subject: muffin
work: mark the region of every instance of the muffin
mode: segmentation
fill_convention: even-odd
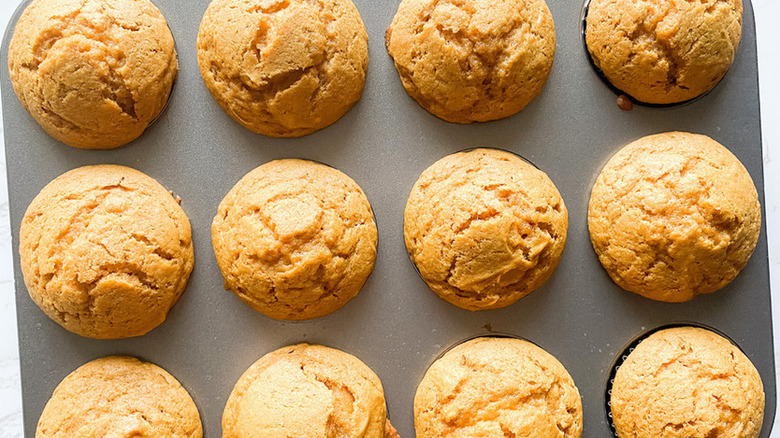
[[[552,16],[544,0],[467,0],[459,2],[430,0],[402,0],[395,16],[386,33],[386,44],[407,93],[429,112],[446,121],[465,124],[505,118],[519,112],[540,93],[551,70],[555,51],[555,32]]]
[[[97,359],[87,363],[70,374],[58,385],[43,411],[37,425],[36,438],[97,438],[108,437],[181,438],[199,438],[203,436],[199,413],[191,397],[175,378],[158,366],[129,357],[115,357]]]
[[[338,350],[318,345],[300,344],[279,349],[263,356],[244,373],[236,384],[227,402],[222,419],[223,438],[262,436],[268,438],[307,437],[398,438],[397,434],[386,418],[386,407],[382,385],[375,373],[356,357]]]
[[[43,129],[56,139],[74,147],[90,149],[110,149],[126,144],[139,137],[164,108],[168,100],[178,67],[173,37],[161,12],[149,0],[33,0],[17,22],[9,47],[8,62],[10,76],[13,87],[22,104]]]
[[[325,165],[303,160],[288,159],[269,162],[255,169],[242,178],[224,198],[212,223],[212,240],[217,261],[224,278],[225,288],[233,291],[243,301],[258,311],[275,319],[294,320],[310,319],[326,315],[340,308],[357,294],[373,269],[377,245],[377,230],[370,204],[360,187],[344,173]]]
[[[539,287],[549,278],[559,262],[566,241],[568,218],[566,207],[558,191],[546,174],[511,153],[492,149],[478,149],[447,156],[426,169],[415,184],[409,197],[404,214],[404,237],[411,259],[430,288],[444,300],[468,310],[496,309],[510,305]]]
[[[212,0],[201,22],[197,43],[198,62],[204,82],[218,104],[234,119],[245,127],[257,133],[275,137],[298,137],[309,134],[335,123],[361,98],[368,66],[367,33],[358,11],[351,0],[325,0],[312,2],[305,0]]]
[[[66,329],[82,336],[101,339],[124,338],[143,335],[162,323],[184,290],[193,266],[193,251],[189,220],[173,197],[157,181],[131,168],[112,165],[85,166],[68,172],[45,186],[28,207],[21,224],[19,253],[24,281],[32,299],[50,318]]]
[[[743,7],[741,0],[591,0],[588,8],[586,32],[586,43],[594,64],[615,87],[640,101],[653,104],[671,104],[695,98],[716,86],[732,65],[741,37]]]
[[[756,189],[750,176],[739,160],[724,147],[707,136],[678,132],[670,132],[643,137],[620,150],[611,158],[598,177],[591,195],[588,218],[591,241],[601,263],[614,281],[624,289],[658,301],[681,302],[690,300],[699,294],[711,293],[723,287],[733,280],[748,261],[757,242],[761,225],[761,213]]]
[[[477,338],[456,346],[433,363],[426,373],[417,390],[414,402],[416,438],[461,437],[544,437],[578,438],[582,436],[583,420],[582,407],[579,392],[567,371],[553,356],[531,343],[513,338]]]
[[[617,371],[612,388],[610,402],[613,421],[620,438],[643,438],[674,437],[703,438],[714,437],[755,438],[759,436],[763,418],[765,398],[761,378],[750,360],[736,347],[723,337],[704,329],[691,327],[678,327],[659,331],[640,342]]]

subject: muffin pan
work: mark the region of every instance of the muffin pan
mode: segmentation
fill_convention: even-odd
[[[91,340],[69,333],[47,318],[27,296],[15,250],[16,288],[26,437],[34,436],[37,420],[54,387],[69,373],[90,360],[110,354],[134,355],[167,369],[191,393],[202,414],[205,437],[221,436],[221,415],[231,389],[246,368],[264,354],[283,346],[300,342],[323,343],[357,356],[378,374],[385,387],[390,419],[403,438],[414,438],[412,411],[415,390],[427,368],[447,347],[473,336],[501,332],[531,340],[557,358],[568,370],[582,394],[585,438],[610,436],[604,399],[611,366],[627,344],[646,331],[680,322],[702,324],[720,331],[739,344],[760,372],[765,386],[766,408],[761,437],[769,437],[775,412],[776,396],[765,220],[754,256],[736,280],[721,291],[680,304],[654,302],[618,288],[601,267],[589,241],[586,216],[590,190],[603,165],[621,146],[650,133],[678,130],[707,134],[727,147],[746,165],[764,202],[754,21],[751,3],[745,2],[743,37],[733,69],[711,93],[688,104],[663,109],[638,105],[629,113],[618,109],[615,95],[594,72],[582,42],[582,6],[565,0],[547,0],[556,24],[557,51],[551,75],[542,93],[519,114],[499,121],[465,126],[446,123],[427,113],[406,94],[384,46],[383,35],[397,9],[398,0],[355,0],[369,33],[369,71],[363,98],[343,119],[330,127],[301,139],[274,139],[254,134],[230,119],[209,95],[197,69],[195,44],[198,26],[209,0],[155,0],[174,32],[181,69],[166,112],[133,144],[111,151],[76,150],[50,138],[25,111],[13,92],[7,73],[7,49],[13,27],[27,0],[16,13],[3,42],[2,88],[13,244],[16,249],[20,222],[28,204],[43,186],[64,172],[86,164],[114,163],[135,167],[182,197],[182,207],[191,219],[196,262],[188,287],[164,324],[143,337],[116,341]],[[260,315],[224,288],[211,245],[210,224],[221,199],[246,172],[270,160],[292,157],[319,161],[340,169],[362,186],[376,214],[380,242],[375,270],[358,296],[338,312],[307,322],[279,322]],[[521,154],[548,174],[561,192],[570,214],[567,244],[556,272],[542,287],[506,309],[471,313],[436,298],[417,274],[403,243],[403,209],[414,182],[429,165],[452,152],[480,146],[501,148]]]

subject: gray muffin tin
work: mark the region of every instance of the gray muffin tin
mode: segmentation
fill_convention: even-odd
[[[34,436],[37,420],[54,387],[70,372],[89,360],[112,354],[134,355],[162,366],[183,383],[199,407],[206,437],[221,436],[221,412],[236,380],[259,357],[279,347],[300,342],[322,343],[356,355],[375,371],[384,383],[390,418],[403,438],[413,438],[413,399],[417,385],[431,362],[446,348],[467,338],[496,331],[523,337],[540,345],[560,360],[573,377],[582,395],[585,437],[609,437],[604,395],[611,366],[627,344],[645,331],[670,323],[691,322],[714,327],[736,341],[758,368],[766,389],[766,411],[761,437],[769,437],[775,411],[776,395],[765,221],[752,259],[734,282],[719,292],[680,304],[654,302],[619,289],[601,268],[589,241],[586,216],[590,190],[602,166],[621,146],[650,133],[678,130],[707,134],[728,147],[746,165],[764,201],[754,20],[751,4],[745,1],[743,36],[734,66],[720,85],[703,98],[681,106],[660,109],[637,105],[631,113],[618,110],[615,95],[592,68],[583,45],[581,30],[582,4],[568,0],[547,0],[556,24],[557,48],[554,65],[543,92],[523,112],[503,120],[466,126],[446,123],[427,113],[406,94],[384,46],[384,33],[397,9],[398,0],[355,0],[368,30],[370,61],[364,97],[345,117],[331,127],[299,139],[274,139],[251,133],[229,118],[212,99],[201,79],[196,60],[197,27],[210,0],[155,0],[173,30],[180,61],[180,74],[167,109],[138,141],[113,151],[86,151],[65,146],[48,136],[24,110],[11,88],[6,66],[8,45],[15,23],[27,1],[16,11],[4,40],[0,65],[13,242],[18,247],[19,226],[27,205],[44,185],[68,170],[88,164],[114,163],[134,167],[153,177],[182,198],[182,207],[191,219],[196,260],[187,290],[163,324],[144,337],[113,341],[92,340],[69,333],[50,320],[31,301],[24,286],[16,252],[14,261],[26,437]],[[376,266],[361,293],[341,310],[309,322],[279,322],[258,314],[225,289],[211,247],[210,226],[220,200],[244,174],[266,161],[289,157],[305,158],[333,165],[355,179],[367,194],[377,217],[380,241]],[[479,146],[503,148],[524,156],[548,174],[560,190],[569,211],[568,241],[559,267],[541,288],[506,309],[471,313],[437,298],[416,273],[403,244],[403,209],[412,186],[423,170],[448,153]]]

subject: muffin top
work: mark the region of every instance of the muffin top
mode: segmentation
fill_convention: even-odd
[[[162,110],[167,102],[178,67],[173,37],[160,11],[149,0],[34,0],[25,10],[16,25],[9,48],[8,65],[13,87],[22,104],[39,124],[53,137],[71,146],[92,149],[106,149],[121,146],[139,137]]]
[[[559,261],[566,241],[568,218],[566,207],[558,191],[546,174],[511,153],[493,149],[478,149],[450,155],[438,161],[424,171],[412,189],[404,214],[404,233],[406,245],[412,260],[429,287],[442,298],[460,307],[471,310],[495,309],[509,305],[536,289],[549,278]]]
[[[443,0],[402,0],[396,15],[386,33],[386,44],[406,91],[426,110],[447,121],[459,123],[481,122],[507,117],[521,110],[540,93],[552,66],[555,49],[555,32],[552,16],[544,0],[467,0],[463,1]]]
[[[741,37],[743,7],[741,0],[590,0],[587,17],[586,40],[588,49],[595,64],[615,87],[640,101],[655,104],[666,104],[686,101],[709,91],[722,79],[732,65]]]
[[[477,338],[459,345],[434,362],[425,375],[417,390],[414,402],[415,429],[418,438],[430,438],[448,436],[455,438],[508,436],[578,438],[582,435],[583,422],[580,395],[570,375],[556,359],[544,350],[526,341],[510,338]]]
[[[223,438],[233,438],[259,436],[270,438],[322,438],[340,436],[359,438],[394,438],[394,429],[387,423],[384,394],[380,380],[372,370],[357,358],[342,351],[318,345],[300,344],[280,349],[263,356],[243,374],[233,389],[225,408],[222,421]]]
[[[643,137],[620,150],[611,158],[598,177],[591,195],[588,220],[592,244],[602,264],[615,282],[623,288],[655,300],[674,302],[688,301],[698,294],[714,292],[732,281],[748,261],[757,242],[761,225],[761,213],[756,189],[750,176],[739,160],[724,147],[707,136],[678,132],[670,132]]]
[[[146,438],[201,438],[203,434],[198,410],[188,393],[175,378],[158,366],[129,357],[105,357],[87,363],[68,375],[57,387],[44,409],[37,426],[35,438],[73,438],[131,437]]]
[[[27,209],[20,228],[20,261],[25,283],[32,299],[49,317],[68,330],[86,337],[105,339],[123,338],[143,335],[164,321],[168,312],[182,294],[193,266],[193,251],[189,219],[172,196],[157,181],[131,168],[112,165],[98,165],[78,168],[62,175],[43,188]]]
[[[299,137],[326,127],[341,118],[361,97],[368,65],[367,34],[359,13],[351,0],[213,0],[206,11],[200,26],[197,44],[200,71],[207,87],[220,106],[234,119],[253,132],[275,137]]]
[[[765,398],[761,378],[753,364],[739,349],[724,338],[708,330],[692,327],[678,327],[659,331],[640,342],[617,371],[612,388],[610,401],[613,420],[620,438],[673,438],[680,437],[701,438],[714,437],[755,438],[759,436],[763,418]]]
[[[373,269],[376,256],[377,230],[370,204],[360,187],[348,176],[329,166],[305,160],[288,159],[269,162],[246,174],[223,199],[212,224],[212,239],[217,260],[225,280],[225,287],[233,291],[245,302],[257,310],[273,318],[298,320],[315,318],[335,311],[356,295]]]

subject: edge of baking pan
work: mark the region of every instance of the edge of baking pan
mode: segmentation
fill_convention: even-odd
[[[766,203],[765,168],[763,159],[764,147],[763,131],[762,127],[763,123],[761,111],[760,75],[758,61],[758,36],[756,26],[755,13],[752,0],[743,0],[743,31],[742,35],[744,35],[744,14],[750,17],[749,32],[752,36],[750,51],[756,54],[756,74],[755,78],[757,95],[758,115],[758,137],[760,141],[760,151],[762,159],[759,162],[762,180],[761,184],[760,193],[764,201],[761,205],[762,220],[764,229],[763,239],[767,246],[767,269],[765,273],[769,295],[770,309],[770,315],[774,315],[775,310],[774,307],[772,286],[770,275],[771,265],[769,261],[770,252],[768,234],[768,227]],[[771,347],[772,351],[772,367],[775,373],[774,386],[775,399],[774,408],[770,413],[764,412],[765,420],[769,418],[768,426],[768,430],[764,431],[762,430],[761,434],[770,437],[777,421],[777,361],[775,360],[777,356],[774,319],[770,317],[770,329],[769,334],[772,341]]]
[[[0,51],[0,97],[2,101],[3,133],[6,129],[6,122],[10,104],[17,98],[14,91],[10,85],[10,74],[8,68],[8,53],[10,41],[14,32],[16,23],[26,7],[32,0],[22,0],[12,14],[7,24]],[[16,302],[15,308],[17,319],[21,318],[20,309],[18,305],[19,296],[17,292],[19,280],[21,274],[19,256],[16,250],[18,246],[18,231],[13,224],[11,211],[12,207],[10,202],[11,194],[9,189],[8,200],[11,246],[14,278],[11,283]],[[25,420],[28,416],[24,401],[24,391],[22,383],[25,379],[26,371],[21,365],[21,351],[23,347],[20,330],[20,326],[17,321],[17,338],[19,353],[18,365],[20,378],[21,422],[22,432],[24,437],[24,430]],[[2,176],[6,181],[7,187],[10,182],[8,169],[12,164],[9,160],[7,144],[7,136],[3,135],[3,140],[5,148],[6,170]]]

